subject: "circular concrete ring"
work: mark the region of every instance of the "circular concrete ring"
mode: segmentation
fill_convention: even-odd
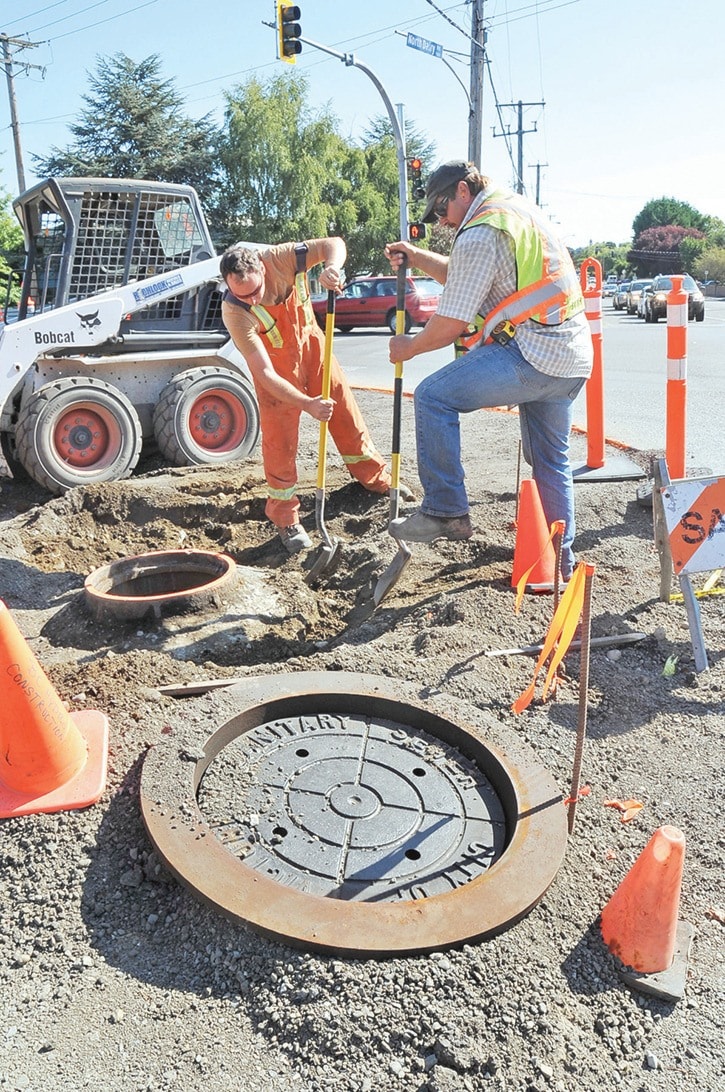
[[[485,740],[486,728],[473,726],[490,716],[446,696],[421,701],[416,688],[399,680],[341,672],[304,672],[255,677],[223,692],[226,707],[240,710],[208,739],[202,748],[155,746],[147,752],[142,773],[140,797],[143,818],[152,843],[170,871],[201,898],[227,916],[273,938],[302,948],[354,956],[406,955],[444,949],[496,935],[526,915],[544,895],[561,865],[567,842],[566,814],[560,790],[529,748],[511,733],[512,759]],[[474,761],[490,781],[503,805],[507,827],[507,848],[491,868],[456,890],[426,898],[389,902],[348,901],[301,892],[249,867],[221,842],[198,808],[197,791],[205,771],[226,746],[255,727],[289,716],[344,712],[373,714],[405,722],[441,739]],[[490,732],[500,738],[504,730],[497,721]]]
[[[208,610],[219,606],[232,589],[237,578],[236,564],[230,557],[215,552],[194,550],[152,551],[145,554],[119,559],[91,573],[84,582],[85,602],[94,616],[100,619],[137,619],[146,616]]]

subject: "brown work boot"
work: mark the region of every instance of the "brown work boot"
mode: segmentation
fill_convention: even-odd
[[[295,524],[287,527],[278,528],[278,534],[284,545],[288,553],[292,555],[311,548],[312,544],[310,539],[303,527],[299,524]]]
[[[473,532],[469,514],[457,517],[447,518],[435,517],[427,514],[418,509],[409,517],[392,520],[389,526],[390,535],[403,541],[430,543],[442,538],[447,538],[453,540],[463,540],[468,539],[472,536]]]

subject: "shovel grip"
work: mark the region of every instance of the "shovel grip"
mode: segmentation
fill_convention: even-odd
[[[335,300],[336,294],[334,290],[328,290],[327,296],[324,349],[321,394],[322,398],[327,400],[330,396],[331,380],[331,367],[335,312]],[[319,421],[317,490],[324,490],[325,486],[326,476],[328,421]]]
[[[393,490],[397,491],[399,484],[403,385],[403,361],[396,361],[395,366],[392,443],[391,448],[391,485]],[[397,272],[396,295],[396,335],[404,334],[405,330],[405,297],[407,282],[407,263],[404,255]],[[390,518],[397,518],[397,513]]]

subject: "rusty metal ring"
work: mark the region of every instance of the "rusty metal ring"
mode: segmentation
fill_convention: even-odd
[[[170,871],[184,884],[225,915],[268,936],[304,948],[352,956],[406,955],[448,948],[496,935],[524,917],[543,896],[559,869],[566,847],[566,816],[562,796],[550,774],[539,765],[533,752],[514,735],[503,743],[516,757],[510,757],[485,737],[506,735],[498,721],[486,729],[487,714],[444,695],[422,701],[413,686],[394,679],[342,672],[305,672],[253,677],[216,695],[237,711],[196,752],[160,745],[150,748],[143,765],[140,796],[143,819],[154,846]],[[311,715],[341,711],[374,713],[400,721],[402,713],[409,723],[457,748],[484,771],[503,805],[507,827],[506,850],[489,870],[449,893],[405,901],[348,901],[302,892],[252,868],[220,842],[198,806],[197,791],[207,769],[225,747],[258,726],[289,715]]]

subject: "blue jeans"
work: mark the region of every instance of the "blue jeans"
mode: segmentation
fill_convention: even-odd
[[[567,579],[575,565],[572,545],[575,533],[573,484],[569,453],[569,438],[572,420],[573,401],[585,382],[585,378],[558,378],[545,375],[527,362],[514,341],[503,347],[494,343],[473,350],[430,375],[417,386],[414,396],[418,469],[424,495],[420,510],[432,516],[447,518],[463,516],[469,509],[461,459],[459,414],[487,407],[518,405],[524,458],[531,466],[548,524],[562,518],[566,525],[562,548],[561,573]]]

